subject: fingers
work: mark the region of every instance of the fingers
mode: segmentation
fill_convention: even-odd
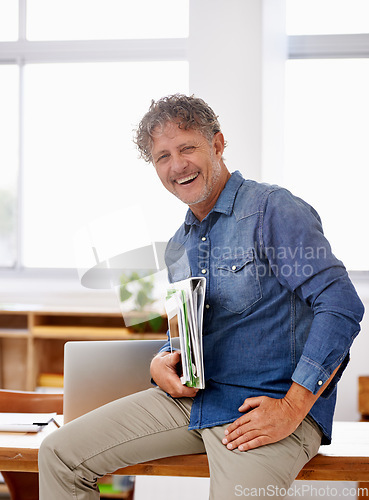
[[[247,439],[245,435],[238,439],[232,442],[227,444],[227,448],[230,450],[238,449],[240,451],[247,451],[270,443],[268,436],[259,436],[255,430],[254,438],[251,432]]]
[[[171,353],[164,353],[158,356],[169,369],[174,370],[176,371],[177,365],[180,363],[181,357],[180,351],[174,351]]]
[[[172,397],[176,398],[183,397],[195,397],[198,391],[198,389],[192,387],[188,387],[182,384],[179,378],[174,378],[174,377],[169,381],[168,379],[168,385],[166,389],[162,387],[165,391],[169,393]]]
[[[181,384],[181,388],[179,388],[178,395],[172,397],[195,397],[199,389],[185,386]]]
[[[246,451],[267,444],[279,441],[292,433],[301,422],[300,416],[294,414],[286,404],[283,398],[278,399],[262,396],[261,397],[247,398],[238,410],[245,413],[234,422],[229,425],[225,431],[225,436],[221,442],[229,449],[233,450],[237,448],[241,451]]]
[[[265,421],[260,421],[260,412],[259,407],[265,400],[265,396],[248,398],[244,402],[244,403],[237,409],[245,414],[229,425],[225,431],[225,438],[223,438],[222,442],[228,449],[233,450],[237,448],[241,451],[246,451],[268,443],[270,439],[266,432]]]
[[[246,451],[268,443],[270,440],[269,436],[263,434],[262,430],[250,427],[250,422],[242,423],[237,421],[229,426],[225,432],[226,436],[223,438],[222,443],[230,450],[238,449],[240,451]],[[236,422],[239,423],[235,426]]]
[[[228,449],[233,449],[237,447],[236,442],[241,444],[241,439],[242,437],[246,439],[246,436],[254,437],[254,435],[251,436],[251,432],[255,432],[256,431],[248,427],[249,422],[251,421],[244,416],[238,419],[228,426],[225,432],[225,436],[222,441],[223,444],[227,446]]]
[[[151,376],[158,386],[173,397],[175,398],[184,397],[195,397],[198,391],[198,389],[188,387],[183,385],[177,373],[177,366],[180,361],[180,351],[176,351],[172,353],[160,353],[151,361]]]
[[[170,359],[174,362],[177,363],[178,363],[181,357],[181,352],[177,350],[176,350],[169,354]]]
[[[195,397],[198,390],[192,387],[187,386],[182,384],[181,379],[175,371],[171,371],[166,373],[165,379],[166,387],[161,388],[167,391],[171,396],[175,398],[184,397]]]
[[[221,442],[226,445],[228,449],[233,449],[238,446],[233,446],[232,442],[238,439],[243,434],[249,430],[246,425],[250,423],[250,417],[247,413],[241,417],[237,419],[226,428],[225,433],[225,437]],[[244,403],[239,407],[239,411],[244,412],[253,408],[249,403],[247,398]]]
[[[239,418],[229,425],[225,431],[225,434],[228,438],[231,434],[237,436],[237,433],[239,433],[242,426],[249,423],[250,419],[247,415],[243,415],[243,416]]]

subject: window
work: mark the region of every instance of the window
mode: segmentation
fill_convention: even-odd
[[[18,6],[16,1],[12,0],[2,0],[0,3],[0,41],[15,41],[18,37]]]
[[[367,0],[287,0],[286,5],[287,11],[286,26],[288,35],[306,35],[329,34],[338,34],[369,33],[369,5]]]
[[[369,260],[367,249],[369,245],[369,235],[365,228],[365,219],[369,212],[369,202],[366,192],[369,176],[369,150],[367,138],[369,134],[369,98],[367,90],[369,85],[369,3],[365,1],[326,0],[322,1],[288,0],[287,5],[287,32],[295,34],[289,38],[290,56],[286,66],[286,120],[284,185],[313,205],[321,215],[325,232],[331,243],[336,256],[341,259],[349,270],[368,270]]]
[[[182,205],[163,191],[151,167],[140,161],[132,140],[134,128],[153,99],[175,92],[188,93],[188,64],[185,47],[188,30],[188,0],[176,0],[174,8],[171,0],[96,0],[92,2],[85,0],[22,0],[14,15],[14,1],[1,1],[0,24],[5,15],[10,20],[20,14],[15,27],[6,34],[6,40],[16,39],[15,43],[0,43],[0,137],[6,137],[0,150],[0,267],[27,268],[75,268],[74,235],[80,227],[101,216],[133,204],[142,205],[152,231],[151,237],[155,241],[165,240],[172,234],[184,212]],[[166,224],[158,224],[159,214],[168,213]],[[157,202],[153,208],[147,206],[154,198]],[[124,227],[117,227],[116,231],[124,231]]]
[[[27,0],[27,39],[32,40],[93,40],[116,39],[138,39],[183,38],[188,36],[188,1],[176,0],[120,0]]]
[[[0,65],[0,137],[7,140],[1,140],[0,157],[0,258],[0,266],[11,267],[15,264],[17,257],[17,225],[16,220],[17,196],[18,150],[18,68],[13,65]]]

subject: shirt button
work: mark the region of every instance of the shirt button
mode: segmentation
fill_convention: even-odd
[[[203,236],[201,239],[202,241],[206,241],[207,238]]]
[[[202,269],[201,272],[202,274],[206,274],[207,270],[206,269]]]
[[[233,271],[237,269],[237,266],[235,265],[233,265],[232,268]]]
[[[207,303],[205,306],[206,309],[209,309],[210,307],[209,303],[208,305]]]
[[[319,386],[323,385],[323,381],[321,380],[319,380],[318,383]]]

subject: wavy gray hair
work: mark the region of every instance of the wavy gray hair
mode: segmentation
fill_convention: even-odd
[[[165,126],[168,122],[177,123],[179,128],[186,130],[193,129],[197,130],[205,136],[210,143],[214,135],[221,130],[217,115],[204,100],[193,96],[188,96],[181,94],[174,94],[162,98],[157,101],[152,100],[151,105],[149,109],[140,122],[135,134],[134,141],[138,148],[141,157],[147,162],[153,162],[151,153],[153,145],[153,131],[163,130]]]

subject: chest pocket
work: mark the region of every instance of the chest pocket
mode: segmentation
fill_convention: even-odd
[[[216,266],[217,276],[217,290],[221,305],[228,310],[235,313],[241,313],[252,306],[262,297],[262,293],[259,279],[257,273],[253,250],[252,249],[244,253],[220,258]]]

